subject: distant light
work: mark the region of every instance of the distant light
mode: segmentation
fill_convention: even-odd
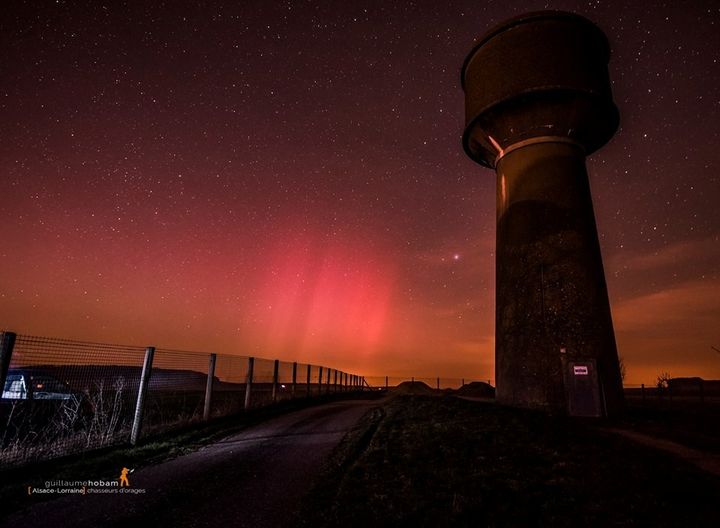
[[[285,384],[283,384],[282,383],[281,388],[284,388],[282,389],[286,388]]]
[[[458,254],[454,254],[453,257],[454,260],[457,261],[460,259],[460,255]]]

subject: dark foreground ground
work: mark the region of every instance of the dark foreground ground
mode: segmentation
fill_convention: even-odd
[[[129,527],[133,526],[214,527],[273,527],[292,526],[294,516],[330,454],[347,434],[349,439],[377,400],[362,397],[337,401],[289,411],[175,458],[143,467],[128,475],[131,489],[145,491],[137,494],[75,495],[45,500],[41,497],[22,497],[22,508],[6,517],[0,516],[0,526],[25,527],[45,526],[62,527]],[[107,478],[107,462],[99,461],[97,468],[78,462],[68,465],[63,472],[56,468],[45,477],[51,479],[78,480]],[[110,478],[116,480],[124,464],[112,457],[114,467]],[[23,488],[29,483],[15,471],[14,487]],[[38,477],[35,469],[36,476],[32,480],[33,486],[44,486]]]
[[[329,472],[305,503],[302,526],[549,526],[668,526],[689,527],[720,526],[720,479],[671,454],[639,444],[607,429],[628,427],[629,422],[599,426],[596,422],[579,422],[528,411],[504,408],[489,402],[469,401],[447,396],[399,396],[389,401],[371,439],[356,459]],[[649,418],[640,412],[632,414],[633,424],[647,427]],[[657,426],[657,415],[650,421]]]
[[[277,408],[255,419],[217,423],[208,429],[151,442],[140,448],[120,450],[2,475],[0,490],[0,526],[11,526],[156,526],[348,527],[387,526],[399,527],[666,526],[693,527],[720,526],[720,477],[698,468],[704,466],[676,452],[655,449],[659,445],[688,446],[694,456],[717,457],[720,435],[713,408],[698,408],[693,405],[636,407],[620,422],[579,421],[499,406],[489,401],[472,401],[445,394],[396,394],[385,398],[367,394],[306,407]],[[139,495],[70,496],[54,499],[17,494],[29,483],[39,487],[43,478],[68,479],[117,478],[121,466],[139,468],[129,475],[132,490],[145,490]],[[642,442],[628,438],[623,432],[638,435]]]

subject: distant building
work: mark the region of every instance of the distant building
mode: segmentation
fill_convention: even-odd
[[[673,394],[678,395],[697,395],[702,391],[703,394],[709,396],[720,396],[720,380],[705,380],[699,377],[681,377],[668,380],[668,385]]]

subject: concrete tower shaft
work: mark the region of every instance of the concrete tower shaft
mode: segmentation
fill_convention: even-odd
[[[612,137],[618,126],[618,113],[612,99],[608,72],[609,48],[606,38],[594,24],[577,15],[560,12],[539,12],[518,17],[498,26],[481,39],[466,60],[462,70],[462,83],[466,100],[466,127],[462,142],[470,158],[497,171],[496,376],[498,401],[510,404],[592,415],[618,414],[624,401],[614,334],[584,156],[600,148]],[[583,396],[573,395],[573,388],[592,378],[591,391]],[[597,405],[582,400],[594,390]],[[588,378],[572,378],[572,371],[580,375]]]

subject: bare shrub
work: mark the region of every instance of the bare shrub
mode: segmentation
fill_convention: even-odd
[[[115,378],[111,391],[105,389],[105,379],[95,383],[94,389],[88,395],[93,411],[88,424],[85,428],[88,447],[95,445],[102,446],[112,441],[116,434],[123,409],[123,398],[126,383],[124,377],[120,376]]]
[[[59,402],[55,400],[19,400],[11,404],[4,424],[0,447],[0,464],[14,464],[35,458],[49,458],[77,452],[84,449],[100,447],[113,443],[118,437],[122,428],[123,401],[126,384],[124,377],[120,376],[114,379],[112,388],[106,389],[105,380],[98,380],[91,389],[86,389],[85,394],[74,394]],[[57,402],[57,408],[49,412],[48,407]]]

